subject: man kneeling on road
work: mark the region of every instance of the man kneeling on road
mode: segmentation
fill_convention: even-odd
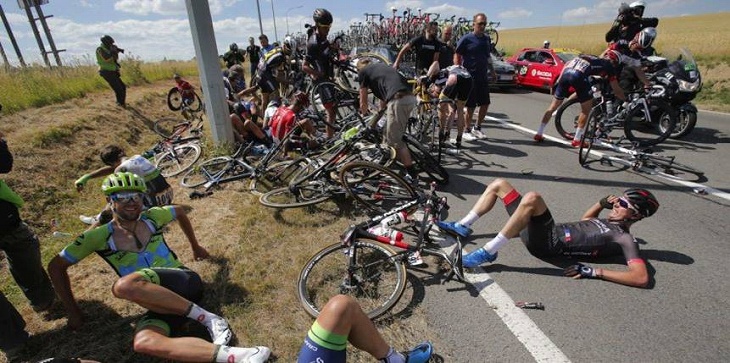
[[[123,172],[110,175],[102,182],[102,190],[111,204],[113,215],[112,221],[99,227],[85,232],[53,258],[48,266],[49,275],[68,314],[68,326],[73,329],[79,329],[83,323],[82,313],[72,293],[68,272],[68,268],[95,252],[107,262],[120,277],[111,288],[115,297],[133,302],[149,310],[138,322],[133,344],[135,352],[180,361],[209,362],[265,362],[271,351],[265,347],[243,348],[226,346],[232,335],[225,319],[196,305],[202,298],[202,282],[199,275],[185,267],[166,243],[162,233],[166,225],[174,220],[178,220],[183,231],[190,242],[195,260],[209,257],[207,250],[198,244],[190,222],[182,206],[153,207],[143,212],[143,198],[146,188],[144,180],[136,174]],[[189,337],[172,337],[187,322],[189,318],[196,320],[207,328],[211,336],[212,343],[199,338]]]
[[[659,206],[657,199],[647,190],[634,188],[625,190],[622,196],[609,195],[593,205],[587,210],[579,222],[556,224],[544,200],[538,193],[530,192],[522,196],[510,183],[503,179],[496,179],[488,186],[470,212],[458,222],[438,222],[439,228],[463,237],[469,236],[473,231],[468,227],[493,208],[498,198],[502,200],[510,217],[497,236],[483,247],[463,256],[463,267],[474,268],[486,262],[494,262],[497,257],[497,251],[511,238],[519,236],[530,253],[539,258],[554,256],[583,257],[591,258],[622,254],[627,261],[628,271],[617,271],[590,267],[579,262],[565,269],[565,276],[577,278],[595,278],[635,287],[646,287],[649,279],[645,262],[639,255],[638,244],[628,230],[636,222],[655,213]],[[612,210],[606,219],[597,219],[602,209]]]

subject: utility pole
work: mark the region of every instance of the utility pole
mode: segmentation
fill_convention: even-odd
[[[25,11],[29,21],[30,25],[35,37],[37,42],[43,59],[47,67],[51,67],[50,62],[42,40],[39,33],[29,5],[29,0],[23,0],[23,7]]]
[[[58,53],[61,51],[65,51],[65,49],[61,50],[57,50],[51,34],[51,32],[47,24],[46,18],[53,16],[45,16],[38,1],[31,0],[34,4],[34,6],[38,15],[38,21],[39,19],[44,30],[45,34],[51,48],[51,51],[54,56],[57,66],[62,66],[60,57]]]
[[[276,26],[276,19],[274,9],[274,0],[271,0],[272,15],[273,21],[274,30],[275,34],[275,39],[277,43],[278,41],[278,34]]]
[[[4,12],[0,4],[0,17],[1,17],[7,33],[13,46],[19,61],[22,67],[26,67],[22,54],[13,34]]]
[[[257,9],[258,13],[258,17],[260,28],[260,34],[264,34],[263,30],[262,21],[261,15],[260,4],[259,0],[256,0]]]

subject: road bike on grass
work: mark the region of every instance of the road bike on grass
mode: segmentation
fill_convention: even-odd
[[[167,104],[169,109],[173,111],[178,111],[184,108],[188,108],[191,112],[200,112],[203,108],[203,104],[198,94],[193,89],[182,91],[177,87],[173,87],[168,91],[167,98]]]
[[[431,183],[428,194],[421,194],[418,198],[358,224],[350,226],[341,236],[341,241],[326,247],[314,255],[305,265],[299,275],[297,283],[297,295],[306,312],[316,318],[328,300],[338,294],[344,294],[354,297],[366,313],[371,319],[385,314],[399,301],[406,287],[407,268],[412,268],[409,261],[416,253],[420,256],[437,256],[449,265],[451,271],[445,276],[444,283],[451,280],[455,276],[460,281],[465,281],[463,276],[461,243],[458,238],[453,240],[456,246],[450,255],[442,251],[437,239],[454,238],[436,231],[433,227],[447,208],[446,197],[439,197],[435,191],[435,183]],[[414,217],[401,224],[393,231],[413,239],[413,242],[374,234],[368,231],[372,227],[380,225],[382,220],[405,211]]]
[[[156,121],[153,127],[156,133],[163,138],[153,147],[151,153],[154,154],[154,162],[157,167],[165,177],[169,177],[178,175],[186,171],[196,163],[202,157],[202,150],[200,144],[200,139],[202,135],[203,123],[202,116],[188,114],[189,119],[182,121],[175,118],[162,118]]]
[[[163,138],[172,139],[189,136],[200,136],[202,133],[204,122],[202,116],[202,112],[192,110],[184,106],[180,114],[184,117],[182,119],[175,117],[163,117],[154,122],[153,131]]]

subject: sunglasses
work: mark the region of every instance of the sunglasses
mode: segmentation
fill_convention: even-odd
[[[622,197],[621,196],[618,200],[619,206],[625,209],[629,209],[638,214],[638,211],[634,205],[629,202],[629,201]]]
[[[323,24],[317,23],[318,28],[319,27],[328,29],[331,28],[331,24]]]
[[[117,202],[122,204],[135,203],[140,203],[143,199],[143,194],[136,192],[129,192],[125,193],[116,193],[111,195],[110,197],[112,201]]]
[[[485,22],[479,22],[474,24],[477,24],[475,25],[485,26],[488,24]]]

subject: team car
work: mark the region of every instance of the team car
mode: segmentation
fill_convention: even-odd
[[[562,48],[523,48],[506,60],[515,67],[517,75],[516,80],[518,85],[546,89],[551,89],[561,73],[564,66],[567,62],[581,54],[579,50]]]

